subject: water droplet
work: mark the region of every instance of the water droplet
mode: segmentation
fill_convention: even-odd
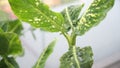
[[[55,28],[55,26],[52,26],[52,28]]]
[[[27,20],[30,21],[34,21],[31,19]]]
[[[36,4],[37,7],[39,4],[39,2],[34,3]]]
[[[40,18],[43,18],[43,16],[40,16]]]
[[[21,9],[19,12],[23,12]]]
[[[28,12],[26,9],[25,12]]]
[[[40,21],[42,20],[37,17],[35,17],[34,20],[36,21]]]
[[[49,22],[50,22],[50,20],[46,20]]]
[[[54,20],[58,18],[56,17],[55,15],[53,18]]]

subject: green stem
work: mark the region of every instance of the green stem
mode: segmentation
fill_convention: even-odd
[[[62,32],[62,33],[65,37],[67,40],[70,48],[71,47],[76,45],[76,37],[77,37],[75,33],[74,32],[70,33],[72,34],[70,35],[67,33]]]
[[[76,34],[72,33],[71,36],[71,45],[74,46],[76,45]]]
[[[69,45],[69,48],[71,43],[69,34],[62,32],[62,33],[66,39]]]

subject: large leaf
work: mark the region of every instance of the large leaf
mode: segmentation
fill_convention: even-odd
[[[45,64],[45,63],[47,59],[53,51],[54,45],[55,47],[56,40],[55,40],[51,42],[48,46],[42,53],[39,58],[37,62],[33,68],[44,68]]]
[[[77,29],[76,34],[82,35],[91,28],[99,23],[104,19],[107,14],[107,13],[113,6],[115,0],[94,0],[92,4],[90,6],[82,16],[79,20],[78,25],[76,29]]]
[[[2,59],[0,62],[0,68],[19,68],[19,66],[13,57],[9,57]]]
[[[64,25],[67,30],[69,30],[71,28],[71,24],[72,25],[76,26],[77,21],[81,10],[84,5],[85,4],[80,4],[82,5],[73,5],[66,8],[61,12],[63,16],[65,21]]]
[[[39,0],[9,0],[9,2],[11,6],[12,9],[17,16],[17,17],[23,21],[30,23],[31,25],[35,27],[44,29],[44,30],[52,32],[56,32],[62,30],[62,27],[61,27],[63,23],[64,20],[63,19],[62,15],[59,13],[54,12],[50,10],[48,6],[44,4]]]
[[[92,57],[93,55],[91,47],[87,47],[80,49],[78,46],[77,48],[74,46],[70,48],[70,50],[63,55],[60,60],[61,61],[60,68],[91,68],[93,63],[93,58]]]
[[[20,39],[19,38],[17,34],[13,33],[5,33],[5,35],[7,39],[9,42],[9,48],[7,53],[9,54],[7,55],[18,56],[23,54],[23,50]]]

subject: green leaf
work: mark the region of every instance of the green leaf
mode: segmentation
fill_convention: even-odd
[[[61,61],[60,68],[87,68],[91,68],[93,63],[93,57],[92,59],[93,53],[91,47],[87,47],[80,49],[78,46],[77,48],[74,46],[70,48],[70,50],[63,55],[60,60]],[[80,66],[81,67],[79,67],[79,66]]]
[[[78,25],[76,28],[77,29],[76,34],[81,35],[82,35],[87,31],[91,29],[89,28],[93,28],[92,27],[97,25],[98,24],[104,19],[107,14],[108,11],[113,7],[114,3],[115,0],[94,0],[93,2],[82,16],[79,20]]]
[[[0,55],[5,56],[10,56],[8,55],[12,56],[16,57],[14,56],[19,56],[23,54],[23,51],[21,43],[17,34],[13,33],[6,33],[2,32],[1,34],[0,32]]]
[[[0,27],[0,33],[3,32],[3,31]]]
[[[9,57],[2,59],[0,62],[0,68],[19,68],[19,66],[13,57]]]
[[[17,19],[18,20],[9,21],[8,28],[7,32],[13,32],[19,35],[21,35],[21,32],[23,29],[22,23]]]
[[[8,68],[8,67],[5,62],[3,58],[1,61],[0,59],[0,68]]]
[[[9,42],[6,37],[3,33],[0,33],[0,55],[5,56],[3,55],[7,55],[8,50],[9,46]]]
[[[9,42],[9,48],[7,53],[8,55],[17,56],[23,55],[23,50],[20,39],[19,38],[17,34],[13,33],[5,33],[5,35],[6,37]]]
[[[0,28],[5,32],[7,32],[8,28],[8,22],[10,21],[7,20],[5,21],[0,22],[1,24],[0,23]]]
[[[1,29],[5,32],[13,32],[19,35],[21,35],[21,32],[23,29],[22,23],[17,19],[18,20],[14,20],[4,21],[4,23],[5,24],[1,25]]]
[[[47,59],[53,51],[54,45],[55,47],[56,40],[55,40],[51,42],[48,46],[42,53],[39,58],[37,62],[33,68],[44,68],[45,64],[45,63]]]
[[[73,5],[68,7],[64,9],[61,13],[63,16],[65,21],[64,25],[67,30],[69,30],[71,28],[71,24],[72,25],[76,26],[80,12],[84,5],[85,4],[80,4],[82,5]]]
[[[62,25],[64,21],[62,15],[59,13],[54,12],[50,10],[48,6],[44,4],[39,0],[9,0],[9,2],[11,6],[12,9],[19,19],[25,22],[28,22],[29,23],[33,26],[37,28],[40,28],[47,31],[53,32],[57,32],[62,30]]]

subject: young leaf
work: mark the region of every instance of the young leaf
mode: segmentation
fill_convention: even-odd
[[[108,11],[112,8],[115,0],[94,0],[92,4],[90,6],[82,16],[79,20],[78,25],[76,28],[77,29],[76,34],[81,35],[82,35],[87,31],[94,26],[95,26],[101,22],[99,21],[102,21],[105,17],[106,16]]]
[[[23,49],[19,38],[17,34],[13,33],[5,33],[5,35],[7,39],[9,42],[9,48],[7,54],[10,55],[14,56],[18,56],[23,54]]]
[[[0,62],[0,68],[19,68],[19,66],[13,57],[9,57],[2,59]]]
[[[44,68],[45,64],[45,63],[47,59],[53,51],[54,45],[55,47],[56,40],[55,40],[51,42],[48,46],[42,53],[39,58],[37,62],[33,68]]]
[[[39,0],[9,0],[9,2],[11,6],[12,9],[19,19],[21,20],[29,23],[33,26],[37,28],[39,28],[43,29],[47,31],[53,32],[57,32],[61,30],[62,30],[62,25],[64,21],[62,15],[59,13],[54,12],[50,10],[48,6],[43,3]]]
[[[63,55],[60,60],[61,61],[60,68],[91,68],[93,63],[93,58],[92,57],[93,55],[91,47],[87,47],[80,49],[78,46],[76,49],[74,45],[71,49],[70,47],[70,50]]]
[[[66,29],[69,30],[70,27],[71,29],[71,25],[74,25],[75,26],[77,22],[80,12],[84,5],[84,4],[80,5],[73,5],[68,7],[64,9],[61,13],[63,15],[65,22],[64,24]]]

